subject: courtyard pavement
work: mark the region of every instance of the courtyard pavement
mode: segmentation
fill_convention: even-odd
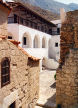
[[[47,70],[42,70],[42,72],[40,72],[40,89],[39,96],[40,96],[38,101],[37,102],[37,106],[34,108],[39,108],[43,107],[50,108],[55,108],[56,106],[56,85],[55,81],[54,76],[56,72],[57,71]]]

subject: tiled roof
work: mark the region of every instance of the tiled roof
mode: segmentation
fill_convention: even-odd
[[[20,50],[26,55],[33,60],[36,61],[37,61],[41,59],[34,57],[26,52],[24,49],[17,45],[21,43],[20,42],[13,40],[8,40],[11,42],[15,45],[16,45],[19,50]]]
[[[21,43],[15,40],[12,40],[8,39],[8,40],[17,46]]]
[[[22,48],[18,46],[19,51],[20,50],[26,55],[33,60],[36,61],[41,60],[38,58],[34,57],[29,54]]]

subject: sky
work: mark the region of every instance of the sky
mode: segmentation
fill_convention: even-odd
[[[67,4],[72,3],[77,3],[78,5],[78,0],[54,0],[60,2]]]

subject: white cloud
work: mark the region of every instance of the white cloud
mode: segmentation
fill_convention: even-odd
[[[66,4],[71,3],[77,3],[78,5],[78,0],[56,0],[54,1],[58,1]]]

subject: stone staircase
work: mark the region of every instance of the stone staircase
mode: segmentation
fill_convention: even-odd
[[[47,100],[38,100],[36,105],[35,108],[56,108],[56,104],[54,103],[51,102],[53,101],[49,101],[47,104]]]

